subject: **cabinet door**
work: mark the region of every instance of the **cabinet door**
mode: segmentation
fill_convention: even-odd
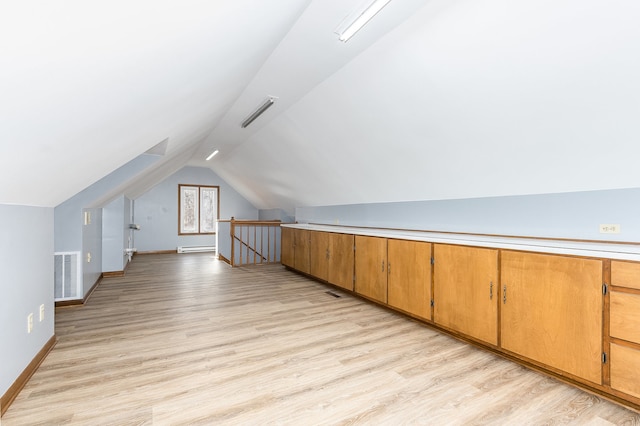
[[[494,345],[498,345],[498,301],[499,297],[498,278],[498,250],[491,249],[435,244],[434,249],[434,321],[440,325]]]
[[[310,254],[310,274],[320,279],[327,281],[329,277],[329,246],[330,234],[326,232],[310,231],[310,246],[309,250]]]
[[[294,229],[285,227],[281,227],[281,254],[280,258],[283,265],[291,267],[294,267]]]
[[[328,282],[349,290],[353,292],[354,286],[354,235],[331,233],[329,240],[329,259]]]
[[[355,291],[365,296],[379,301],[385,303],[387,302],[387,273],[386,269],[387,257],[387,240],[383,238],[360,236],[356,236],[355,270],[356,274]]]
[[[431,319],[431,243],[400,240],[388,240],[388,304],[404,311],[426,319]]]
[[[305,273],[310,273],[310,253],[309,249],[310,247],[310,243],[309,239],[310,231],[306,230],[296,229],[294,235],[294,241],[295,239],[294,248],[294,265],[295,269]]]
[[[502,287],[501,302],[501,344],[502,348],[601,385],[602,323],[603,319],[602,262],[598,260],[575,258],[560,256],[503,251],[501,261],[501,283]]]
[[[640,349],[633,347],[625,346],[612,343],[611,348],[610,364],[611,368],[611,387],[616,390],[623,392],[640,399],[640,382],[639,378],[640,366]]]

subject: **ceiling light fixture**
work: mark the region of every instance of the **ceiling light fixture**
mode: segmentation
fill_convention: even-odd
[[[377,13],[385,7],[391,0],[374,0],[364,11],[359,14],[357,18],[342,31],[338,33],[339,35],[339,41],[346,42],[374,17]]]
[[[245,128],[248,126],[262,114],[275,103],[276,97],[270,97],[259,107],[248,117],[242,122],[241,127]]]
[[[208,161],[212,159],[213,157],[219,153],[219,150],[216,150],[212,152],[206,159],[206,161]]]

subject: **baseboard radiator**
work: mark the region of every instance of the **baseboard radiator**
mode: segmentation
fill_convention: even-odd
[[[216,251],[216,247],[212,246],[180,246],[178,247],[177,248],[177,253],[188,253],[209,252],[214,252]]]

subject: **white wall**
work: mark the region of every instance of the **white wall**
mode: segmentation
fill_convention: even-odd
[[[220,219],[229,219],[233,216],[237,219],[258,219],[258,210],[211,170],[207,168],[193,167],[184,167],[135,200],[134,205],[134,221],[141,226],[141,231],[135,231],[135,243],[138,251],[176,250],[177,246],[208,245],[215,246],[215,235],[197,236],[178,236],[178,184],[216,185],[220,187]]]
[[[33,207],[0,205],[0,268],[2,275],[0,282],[0,395],[4,394],[46,343],[54,334],[54,293],[53,276],[54,272],[53,253],[54,246],[53,209]],[[29,313],[34,313],[34,328],[31,334],[27,334],[27,317]],[[39,308],[40,304],[45,304],[45,321],[39,322]]]
[[[640,187],[637,163],[639,138],[640,60],[640,1],[607,2],[599,0],[487,0],[465,1],[434,0],[424,2],[424,7],[326,79],[228,153],[224,153],[216,170],[259,208],[283,208],[289,212],[298,206],[438,200],[569,192]],[[395,7],[393,1],[371,24]],[[358,34],[343,49],[358,43]]]

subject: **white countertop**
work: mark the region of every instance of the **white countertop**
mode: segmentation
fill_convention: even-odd
[[[369,228],[326,225],[304,224],[282,224],[281,226],[290,228],[388,238],[421,241],[448,244],[527,251],[534,252],[560,254],[610,259],[640,261],[640,244],[599,242],[535,238],[446,233],[423,231]]]

